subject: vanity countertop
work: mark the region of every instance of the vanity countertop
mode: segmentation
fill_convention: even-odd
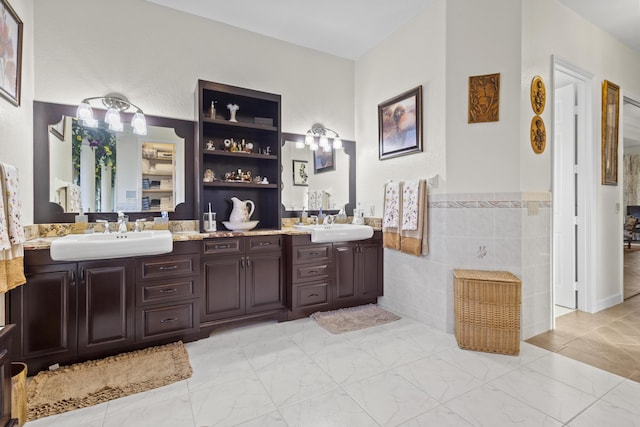
[[[247,231],[220,231],[209,233],[202,233],[198,231],[198,221],[171,221],[168,228],[172,231],[173,241],[195,241],[199,240],[243,236],[286,235],[293,235],[308,234],[310,232],[293,228],[293,226],[297,219],[283,219],[283,224],[282,228],[277,230],[271,229],[259,229]],[[27,236],[27,241],[23,244],[24,250],[31,250],[46,249],[50,248],[51,242],[55,239],[70,233],[86,229],[92,229],[97,226],[95,224],[85,225],[80,229],[77,224],[39,224],[25,227],[25,231]],[[381,220],[373,218],[365,218],[365,223],[372,226],[376,232],[381,230]],[[102,232],[102,225],[98,225],[96,232]],[[153,224],[148,224],[149,228]]]
[[[203,233],[196,231],[178,231],[172,232],[173,241],[195,241],[208,239],[223,238],[242,236],[286,235],[303,234],[308,234],[307,231],[295,229],[291,227],[285,227],[279,230],[264,230],[240,231],[221,231],[209,233]],[[52,236],[50,237],[38,237],[27,240],[23,245],[24,250],[33,250],[46,249],[50,248],[51,242],[56,239],[63,236]]]

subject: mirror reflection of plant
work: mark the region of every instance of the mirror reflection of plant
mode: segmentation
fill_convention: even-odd
[[[115,176],[116,170],[116,137],[115,133],[103,127],[86,127],[80,124],[77,119],[72,119],[72,162],[74,170],[73,176],[75,184],[80,185],[80,157],[82,142],[86,139],[90,148],[92,148],[95,154],[95,172],[96,188],[98,188],[101,180],[101,163],[112,170],[112,176]],[[114,185],[115,179],[110,184]]]

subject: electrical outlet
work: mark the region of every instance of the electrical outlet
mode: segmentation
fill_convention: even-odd
[[[375,205],[371,204],[369,206],[369,217],[374,217],[375,215]]]

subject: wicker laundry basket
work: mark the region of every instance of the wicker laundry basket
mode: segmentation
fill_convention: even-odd
[[[519,354],[520,342],[521,281],[511,273],[502,271],[454,270],[454,297],[455,335],[459,347],[464,349],[494,353],[514,355]]]

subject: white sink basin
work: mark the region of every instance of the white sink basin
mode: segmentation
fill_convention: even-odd
[[[373,235],[373,228],[367,225],[345,224],[328,224],[324,225],[294,225],[295,229],[310,231],[311,235],[311,241],[316,243],[331,242],[338,242],[360,240],[371,238]]]
[[[53,240],[50,249],[50,255],[53,260],[60,261],[75,261],[116,258],[167,253],[171,252],[173,248],[173,239],[170,230],[146,230],[139,232],[114,233],[106,234],[72,234]]]

